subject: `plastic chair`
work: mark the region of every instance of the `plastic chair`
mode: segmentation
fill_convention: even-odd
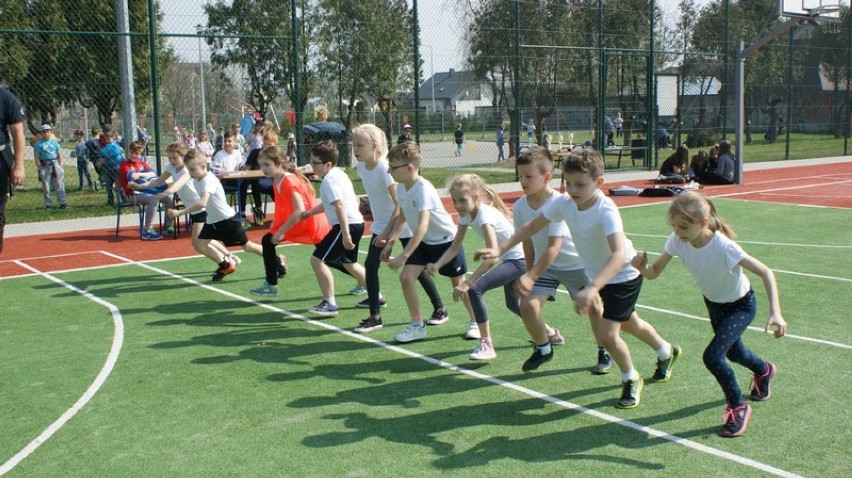
[[[116,216],[115,238],[119,238],[120,222],[123,208],[136,208],[139,221],[139,234],[141,238],[143,232],[144,218],[144,207],[141,205],[129,202],[127,197],[123,189],[114,182],[112,186],[115,198]]]

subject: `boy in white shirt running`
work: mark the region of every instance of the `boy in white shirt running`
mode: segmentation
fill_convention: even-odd
[[[321,203],[310,210],[302,212],[301,217],[306,218],[316,214],[325,213],[332,228],[322,241],[316,247],[310,262],[320,287],[322,298],[320,303],[308,310],[311,314],[322,317],[336,316],[338,312],[334,291],[334,279],[329,266],[340,269],[354,277],[360,286],[365,287],[365,269],[357,262],[360,240],[364,231],[364,220],[359,210],[359,201],[351,181],[344,171],[336,167],[339,156],[336,144],[329,139],[314,146],[311,152],[310,163],[314,172],[323,179],[320,188]]]
[[[433,185],[419,174],[421,159],[419,146],[414,142],[404,142],[393,147],[388,153],[388,168],[391,175],[397,182],[397,196],[400,206],[400,217],[391,235],[395,240],[407,223],[412,235],[401,253],[390,259],[394,241],[389,241],[382,254],[390,269],[396,270],[404,265],[400,278],[411,321],[395,338],[398,342],[410,342],[426,338],[426,324],[439,325],[449,320],[447,315],[437,321],[431,320],[424,322],[421,315],[419,296],[415,284],[428,263],[437,261],[452,244],[457,228]],[[458,254],[438,270],[440,274],[451,278],[453,288],[458,287],[462,282],[467,269],[464,251],[461,246]],[[469,317],[473,319],[473,313],[465,297]]]
[[[568,226],[579,256],[591,281],[574,296],[576,310],[580,313],[595,314],[600,310],[598,303],[603,302],[602,316],[596,331],[596,340],[605,347],[621,370],[622,394],[616,404],[617,408],[631,409],[639,406],[643,380],[634,367],[628,346],[620,336],[621,329],[628,332],[655,350],[658,358],[656,371],[650,380],[657,382],[670,381],[673,365],[682,353],[681,349],[662,339],[653,326],[641,319],[634,310],[642,282],[641,274],[630,263],[635,253],[631,242],[625,237],[620,214],[613,201],[604,195],[600,189],[603,184],[603,160],[599,152],[589,149],[570,154],[563,162],[563,174],[567,187],[567,194],[558,197],[535,219],[525,225],[499,248],[503,250],[530,236],[552,222],[565,221]],[[487,253],[482,256],[488,258],[492,255]]]
[[[552,345],[559,345],[565,342],[558,330],[550,328],[544,321],[541,314],[545,302],[556,300],[556,291],[561,283],[573,298],[589,281],[575,247],[567,224],[563,221],[555,221],[523,241],[525,256],[527,260],[527,273],[518,280],[516,291],[521,298],[521,316],[535,346],[533,353],[523,364],[522,371],[532,371],[553,358]],[[560,194],[552,189],[549,184],[552,178],[553,162],[550,152],[544,147],[534,146],[520,154],[516,163],[521,186],[525,194],[514,203],[513,214],[516,231],[540,215]],[[602,346],[598,346],[598,363],[591,371],[597,374],[607,374],[612,366],[612,359]],[[588,315],[593,333],[597,328],[600,312]],[[479,250],[474,258],[484,255]]]

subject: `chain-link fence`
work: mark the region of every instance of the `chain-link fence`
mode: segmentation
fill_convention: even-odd
[[[247,137],[258,120],[268,121],[283,139],[291,132],[298,138],[301,163],[305,156],[304,125],[324,121],[341,123],[346,133],[359,123],[372,122],[384,129],[395,145],[408,123],[422,146],[426,171],[468,169],[484,174],[490,182],[515,180],[511,161],[499,162],[498,136],[505,137],[504,158],[511,158],[519,148],[536,142],[559,152],[580,143],[604,150],[608,167],[655,168],[660,156],[681,143],[698,150],[724,139],[733,141],[737,117],[736,64],[739,41],[752,46],[789,20],[779,15],[779,0],[708,1],[605,0],[588,2],[481,0],[477,2],[381,0],[333,0],[127,1],[128,33],[122,34],[114,0],[1,0],[0,5],[0,46],[8,58],[0,66],[0,78],[22,101],[28,113],[28,140],[36,136],[40,124],[49,123],[62,141],[66,187],[72,208],[106,209],[104,191],[90,191],[85,175],[79,183],[77,159],[72,156],[75,129],[91,139],[93,127],[140,135],[127,124],[135,122],[149,139],[149,161],[158,168],[165,145],[176,140],[194,143],[205,133],[214,145],[222,130],[235,125]],[[850,22],[844,8],[835,22],[802,22],[768,42],[745,61],[744,118],[745,147],[739,153],[746,161],[846,155],[849,132]],[[27,176],[14,208],[43,208],[38,173],[31,148],[27,150]],[[122,81],[121,50],[128,39],[133,81]],[[122,101],[131,83],[136,117],[128,117]]]

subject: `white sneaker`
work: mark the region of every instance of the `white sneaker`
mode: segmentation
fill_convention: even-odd
[[[465,339],[480,339],[481,337],[480,333],[479,328],[475,320],[471,320],[469,324],[469,328],[465,334]]]
[[[405,343],[425,339],[427,334],[425,324],[421,324],[414,320],[412,320],[400,333],[395,336],[395,340],[398,342]]]
[[[469,354],[469,360],[490,360],[496,358],[496,353],[493,348],[490,338],[482,338],[478,346],[473,352]]]

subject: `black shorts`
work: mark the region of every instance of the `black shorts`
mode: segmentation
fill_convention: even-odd
[[[625,322],[629,320],[635,309],[643,279],[641,275],[636,278],[625,282],[614,284],[609,284],[600,290],[599,294],[602,300],[604,309],[603,314],[603,318],[617,322]]]
[[[451,242],[435,245],[431,245],[421,242],[406,262],[406,265],[419,265],[426,266],[427,264],[437,262],[443,254],[453,244]],[[448,277],[458,277],[467,273],[466,260],[463,246],[460,246],[459,250],[456,256],[439,270],[439,274]],[[403,247],[408,244],[408,239],[402,239]]]
[[[236,215],[230,218],[213,224],[206,223],[199,234],[199,239],[219,240],[227,246],[242,246],[246,244],[248,240],[240,220]]]
[[[332,264],[358,263],[359,244],[364,231],[364,223],[358,224],[349,224],[349,230],[352,240],[355,245],[354,249],[350,250],[346,250],[343,246],[341,229],[339,224],[334,225],[329,232],[315,248],[313,256],[321,260],[325,263]]]
[[[201,211],[193,214],[190,214],[190,220],[191,224],[196,224],[200,223],[203,224],[206,222],[207,216],[207,212],[205,211]]]

